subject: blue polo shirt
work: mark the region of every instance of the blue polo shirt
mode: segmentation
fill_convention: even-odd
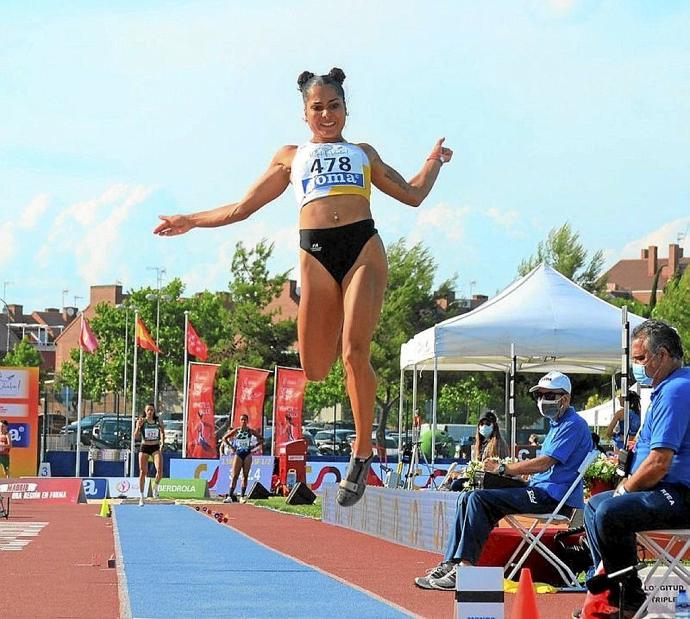
[[[636,472],[653,448],[664,448],[674,450],[674,455],[669,468],[661,482],[679,484],[690,487],[690,367],[684,367],[676,370],[655,387],[651,395],[651,402],[647,411],[644,422],[636,443],[632,471]]]
[[[558,461],[546,471],[534,474],[530,480],[529,485],[541,488],[552,498],[556,501],[560,501],[578,475],[578,468],[587,455],[593,448],[591,432],[585,420],[576,413],[575,409],[571,405],[557,421],[550,420],[550,427],[540,451],[540,455],[547,455]],[[575,508],[584,508],[584,493],[582,481],[566,501],[567,506]]]

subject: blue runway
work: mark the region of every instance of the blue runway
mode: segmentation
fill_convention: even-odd
[[[261,545],[189,507],[178,505],[147,505],[143,507],[128,504],[114,507],[115,532],[119,567],[126,583],[127,599],[123,599],[122,611],[129,617],[142,618],[167,617],[221,618],[236,617],[328,617],[332,619],[355,617],[378,619],[410,616],[383,601]]]

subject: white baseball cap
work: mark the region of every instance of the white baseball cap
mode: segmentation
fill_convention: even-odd
[[[558,391],[564,391],[570,394],[571,392],[571,380],[564,374],[557,371],[551,371],[539,380],[538,384],[530,388],[529,393],[533,392],[539,389]]]

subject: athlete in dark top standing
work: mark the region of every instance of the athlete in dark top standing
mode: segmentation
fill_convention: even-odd
[[[145,407],[145,416],[137,419],[135,430],[135,438],[142,437],[142,441],[139,450],[139,476],[140,494],[139,505],[144,506],[144,495],[145,481],[148,470],[149,457],[153,457],[156,473],[153,488],[153,497],[158,499],[158,487],[163,471],[161,450],[165,440],[164,426],[161,419],[157,416],[153,405],[148,403]]]
[[[227,442],[230,447],[234,452],[231,475],[231,483],[228,496],[224,502],[235,502],[238,500],[235,494],[236,485],[241,471],[243,476],[241,491],[241,496],[244,500],[248,484],[249,472],[251,468],[252,460],[252,451],[258,446],[263,444],[263,438],[260,433],[248,426],[248,415],[242,414],[240,417],[240,426],[229,431],[221,438],[221,445]],[[258,442],[252,445],[252,438],[256,438]]]
[[[291,182],[299,204],[301,293],[298,314],[298,340],[301,363],[308,380],[323,380],[340,353],[346,372],[347,387],[356,427],[356,437],[347,474],[340,484],[337,499],[342,506],[354,505],[363,495],[372,457],[372,433],[376,388],[376,378],[370,362],[370,346],[382,306],[387,279],[387,263],[383,244],[374,226],[370,206],[371,184],[406,205],[419,206],[432,189],[442,165],[450,160],[453,153],[438,140],[418,173],[408,181],[383,161],[372,145],[348,143],[342,135],[346,119],[346,103],[342,84],[346,76],[341,69],[334,68],[326,75],[320,76],[304,71],[297,80],[303,98],[305,120],[312,134],[310,141],[300,146],[286,145],[276,153],[267,170],[240,201],[211,210],[184,215],[161,216],[162,221],[153,232],[165,236],[182,234],[196,227],[216,227],[239,222],[280,196]]]

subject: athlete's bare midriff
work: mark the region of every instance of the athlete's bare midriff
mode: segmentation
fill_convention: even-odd
[[[361,195],[340,195],[320,198],[307,203],[300,211],[299,222],[300,229],[310,229],[333,228],[372,218],[369,201]]]

